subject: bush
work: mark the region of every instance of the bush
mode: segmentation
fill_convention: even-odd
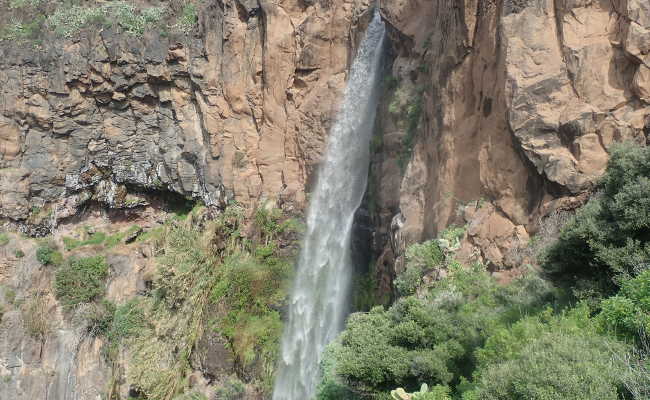
[[[184,5],[180,15],[175,23],[172,28],[176,30],[185,34],[189,34],[195,27],[198,21],[197,10],[195,4],[189,3]]]
[[[634,278],[624,282],[618,294],[603,301],[601,305],[602,310],[598,317],[599,320],[603,326],[617,333],[633,338],[637,336],[640,332],[650,332],[650,270],[646,270]]]
[[[98,245],[103,243],[106,239],[106,234],[102,232],[97,232],[88,236],[88,238],[84,240],[78,240],[73,238],[67,237],[63,237],[62,239],[66,250],[69,251],[76,249],[76,248],[88,245]]]
[[[44,340],[46,336],[51,330],[50,318],[49,310],[47,306],[47,301],[43,295],[35,295],[25,306],[23,314],[25,329],[29,335],[38,340]]]
[[[39,6],[43,1],[44,0],[10,0],[9,3],[9,8],[12,9],[30,8]]]
[[[442,250],[436,240],[431,240],[418,244],[414,244],[408,247],[406,251],[406,263],[405,270],[398,275],[394,282],[396,289],[400,295],[409,295],[414,294],[419,285],[424,274],[438,267],[444,262],[444,255]]]
[[[451,400],[451,392],[448,386],[441,385],[437,385],[431,388],[430,388],[425,384],[423,384],[418,392],[408,393],[403,389],[401,388],[391,391],[391,397],[395,400]]]
[[[243,376],[255,376],[264,390],[269,388],[277,361],[282,324],[278,310],[286,299],[292,268],[289,258],[293,256],[291,242],[287,236],[290,232],[278,211],[258,213],[258,223],[245,233],[243,208],[234,205],[227,208],[218,218],[199,230],[195,220],[195,212],[188,213],[186,218],[173,218],[165,227],[161,239],[158,275],[153,283],[152,295],[141,299],[138,306],[125,311],[125,316],[142,315],[128,320],[127,327],[140,320],[145,322],[137,329],[127,329],[129,340],[123,342],[128,348],[131,359],[128,378],[132,385],[152,400],[172,398],[186,390],[187,374],[191,371],[190,358],[201,338],[211,330],[216,331],[227,343],[235,358],[238,369]],[[284,241],[281,249],[280,240]]]
[[[55,292],[57,297],[65,307],[73,307],[82,303],[88,303],[103,294],[104,290],[104,281],[108,274],[108,266],[103,256],[93,256],[95,257],[76,258],[72,258],[62,267],[56,272],[55,279]]]
[[[623,387],[622,365],[612,354],[625,354],[628,349],[622,344],[602,336],[596,332],[595,325],[589,318],[589,309],[583,306],[563,315],[554,317],[547,313],[537,317],[527,318],[517,323],[511,328],[502,328],[489,338],[484,348],[477,352],[479,366],[474,375],[475,381],[472,389],[463,394],[464,400],[493,399],[529,399],[533,400],[560,399],[619,399],[619,390]]]
[[[63,261],[63,256],[57,250],[56,244],[49,242],[45,244],[40,246],[36,251],[36,257],[39,262],[43,265],[52,265],[56,266],[61,264]]]
[[[352,314],[338,342],[334,343],[326,355],[326,362],[333,364],[330,381],[336,382],[340,391],[340,385],[347,386],[348,390],[373,396],[401,386],[408,390],[416,390],[421,382],[446,385],[454,382],[461,376],[470,376],[474,364],[472,353],[482,345],[490,333],[526,315],[540,312],[545,303],[555,296],[548,284],[533,274],[514,281],[508,288],[499,288],[494,280],[482,267],[478,265],[468,269],[461,268],[452,270],[449,276],[433,284],[426,295],[403,297],[387,310],[377,307],[366,313]],[[338,388],[331,385],[320,390]],[[322,392],[320,398],[327,398]]]
[[[109,341],[113,343],[118,343],[124,339],[137,334],[146,327],[146,322],[144,312],[137,300],[131,300],[114,309],[114,314],[112,318],[111,324],[106,336]]]
[[[25,254],[22,250],[18,249],[16,250],[15,250],[14,254],[16,258],[22,258],[26,255]]]
[[[4,246],[8,244],[10,240],[9,235],[5,233],[0,233],[0,246]]]
[[[83,315],[86,324],[86,328],[89,334],[94,337],[107,336],[112,326],[115,312],[115,305],[107,300],[103,300],[99,302],[88,303],[88,308],[84,310]]]
[[[9,22],[0,32],[0,40],[21,41],[33,39],[37,39],[40,33],[45,20],[43,16],[37,16],[28,22],[25,22],[15,19]]]
[[[223,385],[217,388],[216,392],[217,398],[227,400],[235,400],[242,399],[244,395],[245,391],[245,386],[239,379],[235,378],[229,378]]]
[[[606,295],[613,294],[622,282],[637,274],[646,267],[650,258],[650,243],[647,238],[650,233],[650,148],[625,144],[614,148],[605,174],[598,185],[600,195],[593,197],[562,230],[559,240],[549,248],[542,260],[544,269],[559,282],[568,282],[573,285],[587,281],[591,282],[590,286],[598,293]]]

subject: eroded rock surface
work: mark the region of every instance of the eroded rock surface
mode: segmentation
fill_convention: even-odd
[[[648,52],[650,25],[647,1],[639,0],[624,1],[586,0],[467,0],[461,1],[403,0],[382,3],[381,11],[392,27],[393,50],[392,85],[387,88],[381,122],[383,142],[374,160],[377,237],[375,245],[381,262],[397,258],[393,270],[400,271],[404,245],[432,237],[450,223],[465,224],[463,207],[478,200],[494,204],[469,220],[468,245],[477,245],[478,258],[500,268],[510,265],[503,259],[510,248],[518,246],[512,235],[525,239],[536,230],[537,219],[549,212],[547,205],[555,199],[587,193],[604,170],[612,144],[629,140],[645,146],[650,118]],[[402,94],[422,98],[422,114],[411,114],[406,107],[397,112]],[[378,270],[392,270],[389,265]]]
[[[37,208],[51,210],[53,221],[72,215],[88,200],[95,200],[113,207],[131,207],[142,203],[138,191],[171,191],[203,200],[207,205],[218,205],[232,199],[248,205],[264,197],[278,199],[291,207],[304,207],[304,187],[320,157],[327,132],[343,86],[359,28],[367,19],[369,0],[346,0],[333,2],[273,1],[239,1],[209,2],[200,13],[199,33],[175,40],[150,32],[140,39],[106,29],[85,33],[75,40],[52,39],[36,50],[4,41],[0,47],[0,216],[24,221]]]

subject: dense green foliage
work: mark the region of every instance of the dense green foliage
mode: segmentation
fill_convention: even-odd
[[[640,273],[637,277],[623,282],[621,289],[618,294],[603,301],[601,305],[602,309],[601,313],[599,317],[604,326],[618,333],[632,337],[642,332],[650,332],[650,268]]]
[[[605,174],[598,186],[600,192],[583,207],[561,232],[560,239],[548,250],[544,262],[545,270],[553,277],[564,282],[570,282],[580,289],[602,294],[611,294],[615,292],[620,283],[647,267],[650,259],[650,181],[650,149],[629,145],[618,145],[613,151]]]
[[[103,256],[94,256],[81,258],[71,257],[64,266],[60,267],[56,272],[55,279],[55,292],[57,297],[65,307],[73,307],[82,303],[88,303],[104,293],[105,279],[108,275],[108,266]]]
[[[127,230],[111,234],[108,234],[104,232],[95,232],[89,233],[89,231],[94,231],[89,227],[85,227],[81,233],[82,239],[77,239],[65,236],[62,239],[66,250],[70,251],[80,247],[89,246],[96,246],[101,245],[106,248],[110,248],[120,243],[124,238],[140,229],[138,225],[133,225]]]
[[[145,29],[153,27],[161,20],[166,10],[161,7],[150,7],[139,10],[132,4],[120,1],[112,1],[95,7],[89,7],[80,5],[76,5],[71,7],[64,7],[57,9],[55,13],[49,17],[47,22],[50,27],[58,34],[65,37],[71,37],[83,28],[87,27],[92,23],[97,23],[107,25],[114,21],[126,32],[136,35],[142,35]]]
[[[52,265],[56,266],[61,264],[63,261],[63,257],[60,252],[58,252],[56,245],[52,242],[47,242],[37,248],[36,253],[36,257],[39,262],[43,265]]]
[[[379,306],[368,313],[358,313],[351,316],[338,344],[334,345],[330,352],[337,375],[343,382],[348,382],[352,391],[369,395],[385,392],[397,386],[415,390],[423,382],[431,384],[452,384],[461,376],[468,376],[474,365],[473,351],[484,343],[490,332],[526,313],[536,312],[552,295],[552,291],[545,282],[533,275],[517,281],[505,289],[497,287],[496,283],[479,264],[469,269],[456,268],[449,277],[440,281],[423,297],[413,296],[401,297],[388,311]]]
[[[406,254],[406,267],[394,283],[401,297],[389,308],[377,307],[366,313],[353,313],[338,340],[329,347],[322,365],[323,378],[319,390],[318,399],[461,399],[465,400],[522,399],[545,400],[576,399],[647,399],[650,394],[650,343],[646,337],[650,322],[650,241],[650,149],[623,145],[615,149],[605,175],[598,186],[600,193],[591,199],[559,232],[560,238],[543,251],[544,279],[532,271],[506,285],[499,285],[480,265],[462,266],[453,258],[462,231],[456,228],[445,231],[440,238],[408,247]],[[413,392],[423,383],[435,386],[439,392]]]
[[[463,399],[529,399],[533,400],[556,399],[616,399],[623,390],[622,363],[614,358],[612,354],[624,354],[627,349],[624,345],[597,332],[597,324],[589,318],[589,310],[585,305],[554,317],[549,311],[533,317],[526,318],[510,326],[500,328],[489,337],[484,347],[476,351],[478,367],[474,373],[475,387],[463,395]]]

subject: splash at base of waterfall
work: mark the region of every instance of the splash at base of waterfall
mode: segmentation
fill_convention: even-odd
[[[351,234],[354,215],[362,200],[366,188],[369,162],[369,142],[371,138],[377,103],[377,84],[385,33],[385,26],[376,10],[373,19],[368,28],[351,67],[342,105],[330,133],[326,156],[319,172],[317,185],[312,193],[307,220],[307,229],[298,264],[298,268],[290,303],[288,319],[282,342],[281,357],[273,396],[273,400],[308,400],[314,397],[319,375],[319,365],[323,351],[342,329],[348,310],[350,282],[353,269],[350,252]]]

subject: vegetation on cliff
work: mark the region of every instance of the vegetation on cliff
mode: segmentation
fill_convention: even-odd
[[[164,32],[188,34],[195,28],[198,20],[197,7],[192,1],[155,4],[140,4],[136,5],[126,1],[92,2],[73,1],[67,2],[44,0],[9,0],[4,19],[0,17],[0,40],[21,41],[29,40],[37,43],[48,34],[53,34],[59,37],[72,38],[76,36],[84,29],[97,28],[111,28],[135,36],[142,36],[145,31],[154,29]]]
[[[646,331],[650,326],[650,270],[647,266],[650,192],[647,182],[650,178],[650,149],[623,145],[614,150],[606,173],[599,185],[600,193],[592,198],[561,231],[560,238],[544,251],[541,261],[542,272],[533,270],[505,285],[498,284],[481,265],[462,266],[455,259],[449,230],[439,239],[411,246],[407,251],[407,267],[394,281],[401,297],[389,308],[377,307],[366,313],[356,313],[349,318],[346,329],[326,353],[319,396],[323,400],[343,398],[406,399],[440,400],[454,398],[466,400],[495,399],[646,399],[650,392]],[[416,392],[422,383],[433,386],[436,390]]]
[[[115,350],[120,347],[126,351],[128,362],[127,381],[145,398],[151,400],[170,399],[187,389],[187,378],[192,369],[193,356],[202,337],[212,334],[224,338],[235,359],[235,368],[239,376],[265,392],[271,387],[282,327],[279,310],[284,302],[292,273],[296,224],[276,210],[258,209],[252,224],[247,224],[243,208],[233,204],[212,221],[200,221],[201,211],[194,210],[184,219],[177,219],[166,226],[156,240],[159,268],[148,294],[137,298],[115,308],[103,333],[110,343],[110,357],[120,357]],[[228,391],[237,386],[236,382],[222,389]]]

